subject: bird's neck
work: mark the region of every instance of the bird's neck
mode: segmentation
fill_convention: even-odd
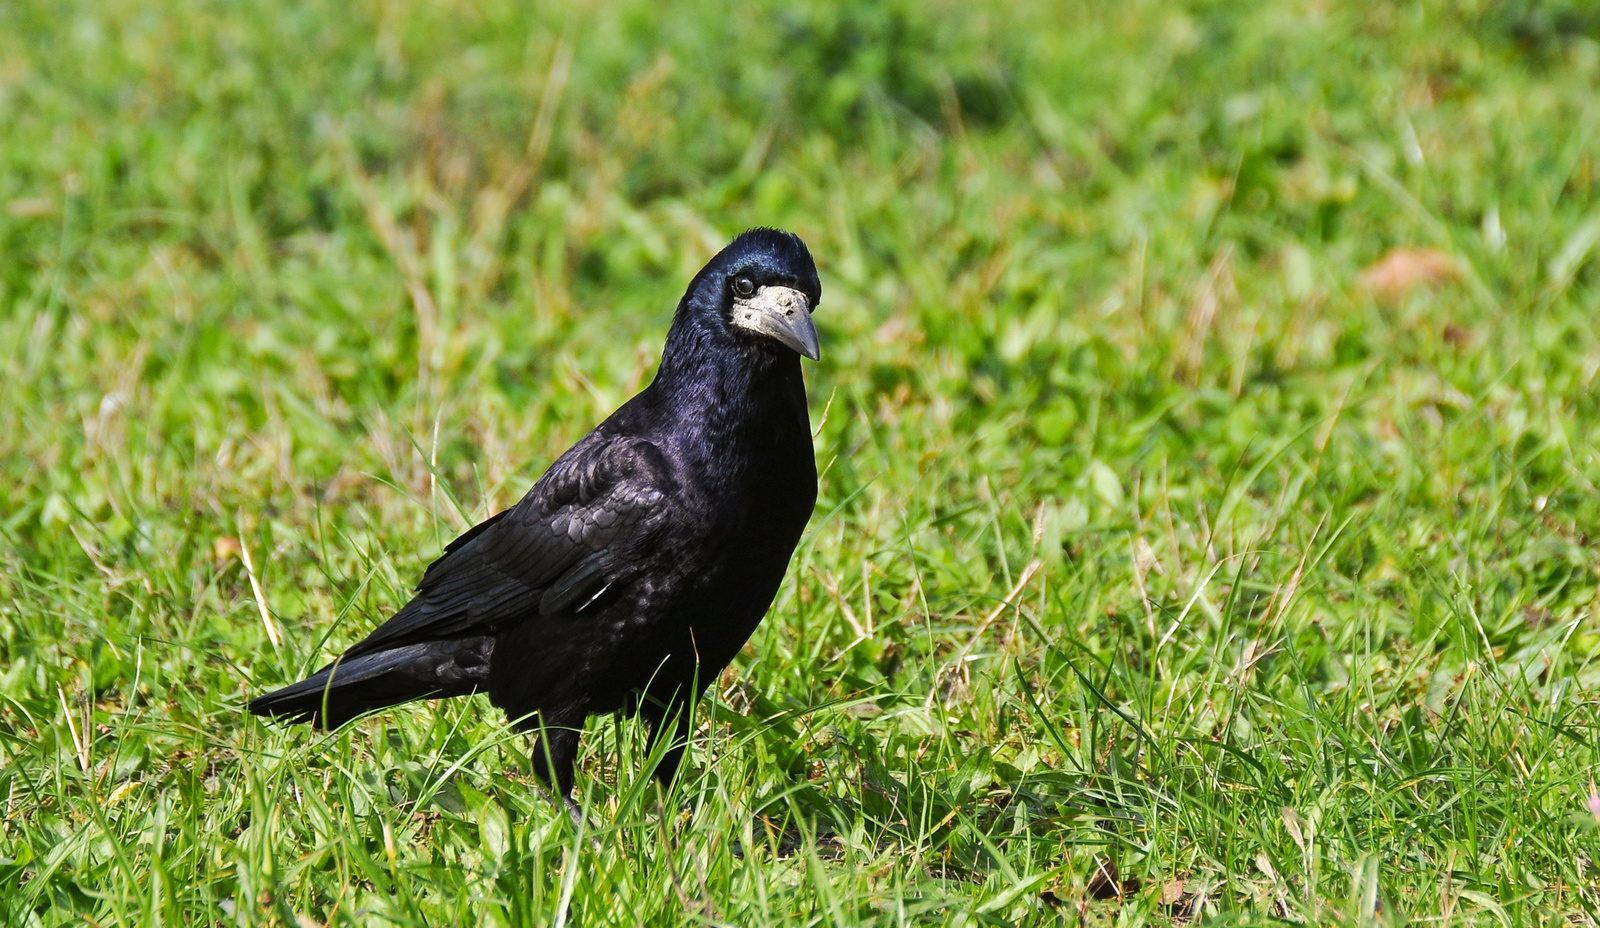
[[[693,424],[694,430],[713,446],[726,448],[742,439],[753,424],[795,429],[809,437],[803,379],[797,354],[782,348],[769,349],[678,319],[669,333],[657,376],[651,387],[660,402],[671,410],[677,420]]]

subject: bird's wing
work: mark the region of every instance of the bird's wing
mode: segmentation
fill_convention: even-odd
[[[470,529],[450,544],[426,570],[415,597],[392,618],[346,652],[345,658],[418,642],[493,632],[504,621],[584,607],[629,570],[622,553],[637,554],[647,541],[676,485],[670,462],[658,447],[643,439],[593,434],[564,454],[517,505]]]

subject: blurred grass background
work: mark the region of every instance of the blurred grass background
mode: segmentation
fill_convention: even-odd
[[[0,918],[7,925],[1175,924],[1195,920],[1467,925],[1594,924],[1597,917],[1600,373],[1600,12],[1577,0],[1032,3],[375,3],[22,1],[0,5]],[[600,850],[531,791],[525,745],[482,699],[396,709],[331,735],[271,727],[241,713],[247,695],[296,677],[383,619],[452,534],[515,500],[551,459],[650,378],[670,312],[690,275],[734,233],[756,223],[792,228],[810,242],[824,278],[822,363],[808,366],[823,497],[774,610],[710,702],[690,770],[664,801],[647,784],[632,723],[594,720],[579,778]]]

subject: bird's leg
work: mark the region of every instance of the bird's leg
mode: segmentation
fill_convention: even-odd
[[[579,733],[575,728],[547,723],[542,723],[537,732],[537,739],[533,755],[534,774],[543,782],[553,787],[563,797],[569,797],[575,782],[574,766],[578,745]]]
[[[580,733],[575,727],[542,724],[537,733],[537,739],[533,754],[534,773],[539,780],[555,789],[557,796],[575,827],[586,827],[581,808],[571,796],[575,780],[574,767]]]

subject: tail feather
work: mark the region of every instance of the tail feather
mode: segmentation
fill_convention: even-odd
[[[417,699],[466,695],[488,688],[493,637],[478,637],[401,646],[334,662],[304,680],[251,700],[249,712],[333,729],[362,714]]]

